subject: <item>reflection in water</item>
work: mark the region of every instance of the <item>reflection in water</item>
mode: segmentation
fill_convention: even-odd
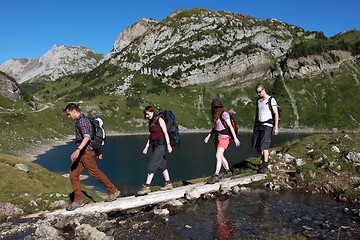
[[[229,199],[224,200],[222,201],[218,199],[215,200],[217,210],[216,213],[216,221],[214,234],[215,234],[214,238],[217,239],[221,240],[226,239],[233,239],[231,232],[232,232],[232,225],[230,221],[225,214],[227,208],[229,204]]]
[[[261,193],[260,196],[259,202],[257,206],[255,206],[255,219],[260,222],[264,221],[268,221],[270,220],[269,205],[269,193],[267,192],[263,192],[265,193]]]

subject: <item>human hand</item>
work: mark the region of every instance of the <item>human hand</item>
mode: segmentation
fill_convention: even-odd
[[[76,150],[71,154],[71,161],[74,162],[78,157],[80,153],[80,151]]]
[[[234,140],[236,147],[240,146],[241,143],[239,139],[237,138],[234,139]]]
[[[274,128],[273,133],[275,136],[278,135],[279,131],[278,132],[278,128]]]
[[[145,147],[143,151],[143,154],[146,155],[148,150],[148,147]]]
[[[210,138],[210,136],[207,136],[204,140],[205,143],[209,143],[208,142]]]
[[[168,152],[171,153],[172,152],[172,148],[170,144],[168,144],[167,147]]]

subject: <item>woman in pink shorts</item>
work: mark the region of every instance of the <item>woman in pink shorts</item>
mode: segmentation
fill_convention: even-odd
[[[227,161],[224,155],[224,153],[228,146],[230,142],[230,138],[233,136],[236,147],[240,145],[240,142],[235,133],[235,131],[231,124],[230,117],[229,113],[225,109],[221,102],[217,97],[212,102],[211,112],[212,118],[214,124],[214,128],[212,130],[204,140],[207,144],[211,136],[215,133],[215,142],[214,144],[216,148],[216,160],[217,160],[215,173],[207,182],[207,184],[213,184],[219,181],[219,175],[222,165],[225,170],[225,174],[221,178],[223,179],[232,177],[233,175],[230,169]]]

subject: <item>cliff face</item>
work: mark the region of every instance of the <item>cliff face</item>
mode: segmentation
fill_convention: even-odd
[[[80,72],[87,72],[96,67],[98,63],[104,56],[100,54],[97,54],[90,49],[80,46],[70,47],[54,45],[52,49],[50,50],[39,59],[11,59],[7,61],[0,66],[0,70],[13,77],[20,83],[27,81],[33,82],[36,81],[52,81],[60,77]]]
[[[110,64],[133,71],[138,71],[142,74],[150,75],[162,78],[164,82],[174,86],[179,85],[183,86],[216,81],[220,79],[227,79],[226,85],[242,80],[258,78],[264,75],[271,76],[270,68],[273,63],[273,59],[281,57],[286,54],[294,40],[298,39],[305,34],[302,29],[283,23],[275,19],[263,20],[253,18],[243,15],[224,12],[215,12],[203,9],[194,9],[190,10],[178,10],[157,24],[153,22],[146,24],[144,18],[122,32],[119,36],[110,55],[106,56]],[[134,36],[138,37],[134,41]]]
[[[15,80],[4,73],[0,71],[0,94],[8,98],[13,101],[17,101],[20,97],[20,90]]]

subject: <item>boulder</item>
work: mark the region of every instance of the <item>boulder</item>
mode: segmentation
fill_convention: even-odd
[[[26,173],[30,171],[29,170],[28,167],[24,164],[16,164],[15,167],[16,168],[19,170],[26,172]]]
[[[96,228],[92,227],[88,224],[84,224],[77,227],[76,227],[75,231],[75,235],[76,239],[97,240],[101,240],[105,238],[106,236],[106,234],[97,230]]]
[[[185,198],[188,200],[192,200],[200,198],[201,194],[200,194],[199,190],[196,189],[196,188],[192,188],[188,190],[185,193]]]

